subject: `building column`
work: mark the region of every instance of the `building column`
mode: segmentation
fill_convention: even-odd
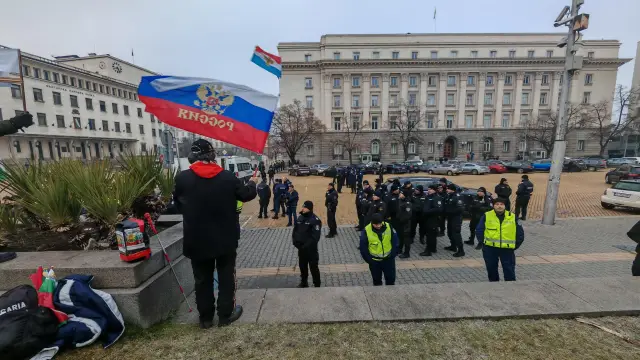
[[[343,76],[343,96],[342,94],[343,100],[343,108],[346,116],[349,117],[351,113],[351,78],[349,73],[345,73]]]
[[[363,99],[362,114],[362,121],[366,123],[366,124],[370,124],[370,120],[369,113],[371,105],[370,86],[370,74],[362,74],[362,95]]]
[[[403,104],[408,104],[408,74],[406,73],[402,73],[401,76],[401,88],[400,97]]]
[[[501,127],[502,118],[503,116],[502,112],[503,103],[504,81],[506,74],[505,72],[500,72],[498,75],[498,81],[495,94],[496,107],[495,105],[496,113],[496,118],[494,127]],[[513,123],[513,118],[510,125],[511,127]]]
[[[382,102],[381,106],[382,112],[381,121],[379,125],[379,129],[388,129],[388,122],[389,100],[389,79],[390,73],[382,73]]]
[[[560,84],[560,77],[562,76],[562,72],[554,72],[553,75],[553,79],[551,95],[551,111],[557,113],[558,111],[559,100]]]
[[[539,107],[541,90],[542,85],[541,80],[542,76],[542,72],[536,72],[535,74],[535,78],[533,92],[534,90],[533,101],[533,109],[531,117],[534,119],[536,119],[538,115],[539,111]]]
[[[323,89],[324,94],[322,103],[323,111],[323,121],[327,127],[327,129],[333,130],[332,117],[331,119],[332,102],[331,83],[330,85],[331,78],[331,74],[324,74]]]
[[[516,81],[514,93],[515,98],[514,113],[514,125],[520,125],[521,110],[522,90],[522,83],[525,73],[523,72],[518,72],[516,77]]]
[[[570,96],[571,97],[570,102],[573,104],[581,104],[582,102],[582,96],[583,96],[582,92],[578,92],[580,83],[579,80],[580,71],[575,71],[572,77]]]
[[[438,112],[437,123],[436,128],[446,128],[445,123],[446,98],[447,78],[447,73],[442,71],[439,75],[438,92],[438,97],[437,101],[438,105]]]
[[[484,99],[486,82],[486,78],[487,72],[480,72],[478,77],[478,81],[477,86],[478,86],[477,99],[478,106],[476,124],[476,128],[484,128]]]
[[[458,116],[457,129],[461,129],[465,128],[465,117],[466,97],[466,93],[467,81],[468,73],[464,72],[460,74],[459,83],[460,84],[459,89],[458,111],[457,110]]]

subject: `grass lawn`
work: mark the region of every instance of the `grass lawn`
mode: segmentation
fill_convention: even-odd
[[[452,322],[376,323],[328,324],[233,325],[222,329],[201,330],[194,325],[162,324],[147,330],[129,328],[122,339],[105,351],[99,346],[62,353],[60,360],[114,359],[306,359],[504,359],[513,360],[542,359],[608,359],[640,359],[640,346],[631,344],[600,329],[569,319],[546,319],[541,320],[462,321]],[[608,317],[594,320],[608,328],[640,340],[640,317]]]

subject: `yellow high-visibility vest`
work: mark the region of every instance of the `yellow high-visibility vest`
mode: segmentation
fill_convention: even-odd
[[[243,203],[244,202],[237,200],[236,211],[239,215],[242,211],[243,207]]]
[[[515,249],[516,245],[516,234],[517,232],[516,219],[514,214],[505,210],[505,214],[502,223],[501,223],[494,210],[485,213],[484,245],[493,247],[502,248]]]
[[[381,261],[388,257],[392,250],[392,231],[391,226],[384,222],[383,221],[382,225],[387,227],[382,235],[382,242],[380,239],[379,235],[373,231],[372,224],[367,225],[365,229],[368,240],[368,249],[373,259],[377,261]]]

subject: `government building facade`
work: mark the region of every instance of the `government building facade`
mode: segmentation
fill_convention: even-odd
[[[422,159],[461,158],[474,152],[476,159],[487,157],[537,159],[551,156],[528,133],[535,118],[556,113],[559,105],[565,49],[557,47],[565,35],[553,33],[535,34],[400,34],[378,35],[323,35],[319,42],[283,42],[278,47],[283,69],[280,85],[281,106],[298,100],[321,120],[327,130],[317,134],[312,142],[304,145],[296,159],[304,163],[348,163],[348,156],[343,144],[346,118],[349,124],[365,124],[357,138],[358,146],[353,155],[355,160],[390,162],[404,160],[402,144],[398,143],[398,123],[407,109],[411,109],[413,121],[419,121],[408,146],[409,157]],[[594,103],[613,99],[618,67],[629,61],[618,57],[620,42],[613,40],[585,40],[577,55],[584,56],[584,67],[574,76],[571,85],[571,103]],[[591,138],[589,129],[576,129],[568,135],[567,156],[597,155],[599,151],[597,140]]]

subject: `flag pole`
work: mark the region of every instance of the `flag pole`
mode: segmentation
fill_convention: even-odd
[[[19,49],[18,48],[19,60],[20,80],[22,95],[22,99],[23,111],[27,113],[26,100],[26,91],[24,83],[23,71],[22,58],[21,50]]]

